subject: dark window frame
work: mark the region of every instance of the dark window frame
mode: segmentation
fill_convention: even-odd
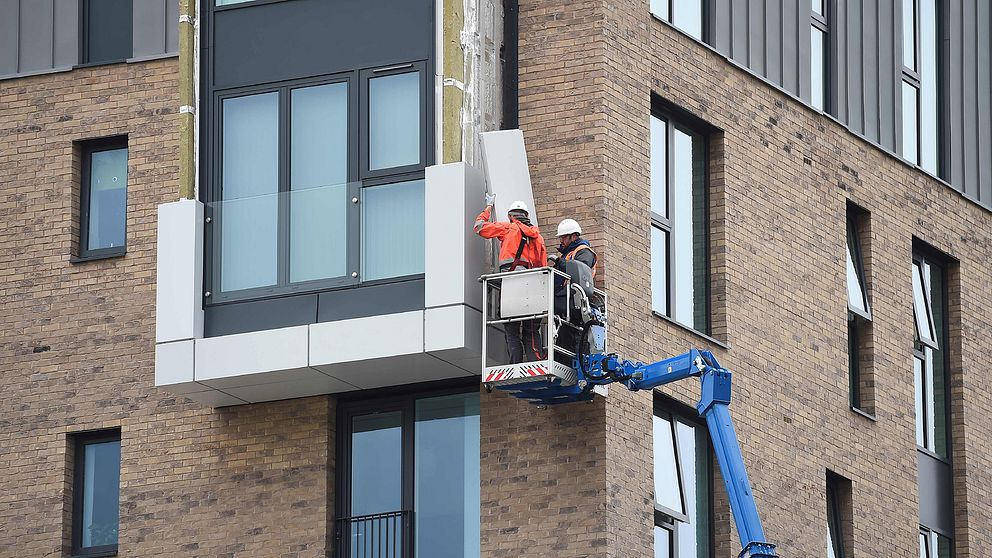
[[[82,548],[82,524],[83,488],[85,480],[85,453],[84,449],[86,445],[116,441],[121,442],[121,433],[119,429],[112,429],[72,434],[74,451],[73,462],[72,513],[71,553],[73,557],[85,557],[92,558],[117,555],[119,544]],[[118,506],[120,505],[119,492],[118,494]]]
[[[923,421],[924,446],[917,445],[917,451],[952,466],[953,438],[951,424],[951,393],[950,370],[948,301],[947,285],[949,260],[925,246],[914,246],[913,265],[919,264],[922,274],[924,262],[929,265],[931,276],[936,272],[940,274],[943,291],[935,295],[942,297],[941,307],[945,310],[938,316],[932,316],[934,329],[938,344],[937,348],[924,344],[918,339],[914,341],[912,355],[921,362],[921,384],[924,408]],[[942,362],[944,372],[943,377],[944,433],[947,455],[943,456],[927,447],[934,444],[928,438],[931,422],[935,420],[935,416],[930,416],[927,409],[928,394],[927,375],[927,351],[937,351]],[[933,307],[931,299],[934,294],[929,292],[924,281],[923,290],[928,310],[933,315]],[[938,318],[942,327],[937,327]],[[921,275],[921,280],[925,279],[925,275]]]
[[[862,295],[862,303],[867,311],[852,307],[850,303],[850,285],[847,285],[847,301],[849,373],[849,403],[852,409],[867,412],[864,407],[865,403],[861,387],[862,377],[861,361],[864,338],[868,333],[872,319],[871,308],[871,297],[868,287],[867,270],[864,264],[862,241],[857,222],[869,218],[870,214],[865,210],[856,206],[849,202],[847,207],[845,240],[846,250],[850,252]],[[845,283],[849,280],[845,274]]]
[[[667,107],[653,107],[650,116],[665,121],[666,135],[665,158],[667,198],[666,202],[668,217],[664,217],[649,209],[650,223],[651,227],[665,232],[667,236],[667,245],[665,249],[666,291],[666,314],[658,314],[682,326],[705,335],[710,335],[712,326],[712,290],[711,279],[712,269],[711,260],[710,201],[711,128],[692,117],[687,118],[675,110]],[[705,320],[705,329],[697,330],[694,325],[681,322],[674,317],[673,301],[677,298],[675,283],[675,253],[674,222],[678,217],[675,213],[675,168],[673,164],[675,146],[674,138],[677,129],[690,136],[697,137],[702,143],[703,172],[702,182],[699,186],[702,190],[704,207],[702,224],[705,267],[704,278],[705,290],[703,297]]]
[[[846,558],[844,533],[842,527],[841,510],[839,506],[837,494],[842,489],[840,485],[843,479],[830,471],[827,471],[826,480],[826,491],[825,495],[827,507],[827,517],[828,529],[832,541],[835,558]]]
[[[947,80],[947,64],[945,60],[944,31],[944,0],[933,0],[935,9],[935,43],[934,47],[937,51],[933,58],[938,65],[935,73],[938,83],[934,84],[937,98],[935,110],[936,126],[936,176],[946,178],[947,171],[946,120],[946,93],[944,86]],[[907,147],[903,136],[902,152],[898,154],[907,162],[927,172],[923,167],[923,139],[922,135],[923,101],[923,87],[921,69],[921,42],[920,0],[911,0],[913,8],[913,52],[915,68],[904,66],[904,56],[900,56],[899,68],[901,68],[898,94],[900,110],[904,109],[902,98],[902,85],[906,84],[915,89],[916,95],[916,131],[915,162],[906,158]],[[898,27],[901,39],[905,31],[900,17]],[[901,136],[904,129],[905,115],[902,124],[898,129]],[[901,53],[904,42],[900,39],[899,44]],[[900,9],[905,5],[900,1]]]
[[[90,229],[89,223],[91,196],[91,158],[94,153],[123,149],[127,150],[128,160],[130,160],[130,153],[127,135],[117,135],[79,142],[80,149],[81,165],[79,192],[79,230],[77,256],[72,259],[73,263],[124,256],[127,250],[127,208],[128,186],[125,182],[125,206],[124,235],[125,243],[121,246],[96,249],[88,249]]]
[[[937,535],[946,539],[950,546],[950,553],[951,557],[955,556],[955,545],[953,535],[945,533],[938,529],[921,525],[919,527],[919,533],[926,541],[926,558],[939,558],[932,554],[930,550],[933,546],[932,539],[932,535]]]
[[[433,131],[430,125],[434,99],[430,92],[432,82],[428,77],[429,61],[421,60],[377,68],[359,69],[313,77],[240,87],[214,90],[210,122],[213,132],[209,141],[212,155],[206,158],[206,173],[211,179],[203,190],[206,205],[205,218],[209,219],[205,228],[204,297],[206,306],[296,295],[422,279],[424,273],[365,281],[361,276],[361,208],[362,192],[365,187],[424,179],[433,153]],[[291,148],[291,96],[294,89],[324,85],[335,83],[348,83],[348,198],[351,202],[348,207],[346,273],[341,277],[290,282],[289,205],[286,198],[290,190]],[[221,241],[213,204],[223,201],[223,100],[271,92],[279,93],[279,157],[277,271],[277,284],[227,292],[221,291],[220,263]],[[369,79],[417,72],[420,77],[421,158],[417,164],[374,171],[368,171]]]
[[[416,400],[460,394],[478,393],[478,383],[459,379],[451,381],[447,380],[378,390],[347,393],[340,396],[337,412],[335,435],[336,454],[335,483],[337,489],[334,507],[335,518],[346,518],[351,516],[352,503],[351,474],[352,455],[351,440],[353,419],[358,416],[378,413],[399,411],[401,415],[401,471],[402,509],[397,511],[412,515],[415,507],[414,497],[415,479],[415,446]],[[340,546],[346,544],[348,537],[337,521],[335,538]],[[411,526],[410,544],[414,545],[403,556],[412,556],[415,545],[415,526]]]
[[[683,509],[688,510],[685,493],[682,462],[677,435],[677,422],[681,422],[694,428],[701,428],[707,432],[706,440],[707,472],[706,482],[708,498],[706,514],[709,518],[709,538],[708,545],[710,558],[714,556],[715,549],[714,508],[714,476],[713,457],[714,453],[706,422],[700,418],[695,410],[669,397],[655,393],[652,417],[666,418],[672,424],[673,446],[676,458],[676,466],[679,477],[679,488]],[[665,529],[669,534],[670,546],[674,557],[678,548],[678,535],[677,522],[690,523],[687,514],[678,513],[655,503],[656,497],[651,497],[654,508],[654,527]],[[697,509],[697,516],[701,511]]]
[[[90,20],[90,10],[89,5],[92,0],[78,0],[79,28],[79,63],[74,67],[87,67],[111,64],[123,63],[133,57],[133,26],[128,32],[130,44],[128,53],[125,57],[103,60],[90,61],[89,52]],[[133,2],[128,2],[132,7],[132,19],[133,17]]]

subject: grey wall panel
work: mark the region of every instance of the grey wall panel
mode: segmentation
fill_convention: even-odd
[[[977,97],[977,86],[978,58],[976,54],[977,38],[976,5],[977,1],[984,2],[988,0],[964,0],[962,4],[962,72],[962,109],[964,114],[962,130],[963,174],[963,191],[974,198],[978,198],[978,176],[977,143],[978,135],[976,123],[978,118]]]
[[[845,24],[847,20],[847,8],[845,0],[837,0],[833,3],[834,13],[831,19],[832,24],[831,35],[834,66],[832,70],[833,80],[831,87],[831,93],[835,116],[842,122],[847,122],[848,116],[848,80],[847,75],[849,70],[848,55],[849,51],[847,39],[847,28]]]
[[[21,3],[20,17],[19,50],[18,72],[26,72],[43,70],[53,68],[53,36],[54,0],[31,0]]]
[[[976,142],[977,158],[979,164],[978,177],[978,198],[987,204],[992,203],[992,197],[987,192],[992,186],[992,119],[989,114],[992,110],[992,97],[990,97],[990,60],[992,52],[992,20],[992,9],[987,1],[977,2],[977,12],[976,17],[978,44],[976,49],[978,53],[978,64],[976,69],[977,85],[977,123],[978,137]]]
[[[879,88],[878,84],[879,34],[877,30],[879,26],[878,0],[862,0],[862,15],[861,22],[862,44],[862,86],[864,133],[865,137],[875,142],[879,143]]]
[[[748,38],[749,34],[748,25],[748,7],[752,0],[736,0],[731,2],[731,41],[732,47],[731,54],[731,58],[744,66],[748,66]]]
[[[798,92],[800,97],[804,102],[809,103],[811,99],[811,69],[810,65],[811,55],[811,10],[809,2],[800,2],[796,14],[797,18],[796,27],[795,41],[791,47],[796,51],[799,71],[798,80],[799,87]],[[788,44],[785,48],[791,48]]]
[[[879,143],[889,151],[894,151],[896,147],[896,124],[895,107],[897,100],[897,92],[896,83],[898,79],[896,64],[896,35],[894,31],[894,22],[898,21],[895,17],[895,0],[878,0],[878,94],[878,101]]]
[[[780,10],[782,22],[781,28],[778,32],[781,46],[782,73],[781,86],[794,95],[799,95],[799,78],[801,71],[799,60],[798,46],[799,30],[804,27],[799,25],[798,4],[790,0],[780,0]]]
[[[765,4],[766,0],[750,0],[748,3],[747,29],[748,41],[748,66],[754,71],[760,75],[765,76]]]
[[[167,0],[133,0],[133,11],[132,56],[136,58],[152,56],[162,54],[166,51],[166,30]]]
[[[18,31],[19,11],[19,0],[0,0],[0,75],[15,74],[18,70],[18,49],[19,35]]]
[[[79,2],[67,2],[59,0],[54,3],[54,50],[53,57],[54,67],[59,68],[71,67],[79,62]]]
[[[783,26],[782,15],[782,0],[765,0],[765,30],[764,36],[765,44],[765,75],[773,83],[782,86],[783,82],[782,71],[782,31]]]
[[[847,5],[846,23],[847,29],[847,101],[848,109],[846,122],[850,129],[860,134],[864,134],[863,87],[863,51],[861,25],[863,9],[861,0],[848,0]]]
[[[166,52],[171,53],[178,53],[179,17],[179,8],[178,4],[179,0],[167,0],[166,23],[165,21],[166,31]]]
[[[710,43],[719,52],[728,58],[732,58],[731,37],[731,0],[711,0],[710,4],[711,24],[711,30]]]
[[[947,109],[949,117],[947,128],[948,137],[945,141],[949,151],[947,159],[949,165],[948,174],[951,183],[961,186],[963,178],[962,126],[964,115],[962,109],[962,47],[961,43],[962,31],[962,12],[960,2],[947,2],[947,51],[946,57],[947,63]]]

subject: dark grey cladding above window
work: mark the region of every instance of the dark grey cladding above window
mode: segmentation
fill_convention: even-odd
[[[84,43],[81,36],[83,11],[78,0],[0,0],[0,79],[67,69],[84,62],[84,54],[79,47]],[[148,58],[178,53],[178,0],[133,0],[132,36],[133,40],[131,56],[135,59]]]
[[[209,42],[213,51],[212,70],[212,89],[219,89],[341,72],[361,68],[379,67],[393,63],[431,58],[433,43],[433,2],[426,0],[352,0],[331,2],[324,0],[295,0],[257,4],[246,3],[215,9]]]

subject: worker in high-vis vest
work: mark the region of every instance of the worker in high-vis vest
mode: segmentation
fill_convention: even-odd
[[[508,209],[508,222],[489,222],[495,201],[495,194],[485,194],[486,207],[477,217],[474,227],[475,232],[484,238],[500,240],[499,261],[499,268],[501,272],[542,267],[546,266],[548,257],[544,240],[538,227],[531,223],[527,206],[523,201],[514,201]],[[525,355],[529,361],[545,360],[546,353],[541,334],[540,320],[526,320],[519,322],[512,322],[504,324],[508,352],[511,364],[523,362]]]
[[[586,240],[581,237],[582,231],[578,222],[570,217],[561,221],[557,228],[557,235],[559,243],[558,251],[560,255],[549,260],[550,264],[558,270],[567,274],[566,262],[574,260],[581,263],[590,268],[592,277],[595,279],[598,257]],[[555,314],[564,319],[567,312],[566,307],[569,303],[569,291],[566,287],[565,280],[559,276],[555,277]],[[560,327],[558,331],[557,345],[579,353],[580,336],[574,331],[568,327]],[[570,358],[562,353],[561,359],[556,352],[556,359],[571,367]],[[578,326],[583,325],[574,321],[580,318],[576,312],[572,312],[573,323]]]

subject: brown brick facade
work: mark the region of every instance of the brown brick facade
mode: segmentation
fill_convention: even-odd
[[[697,346],[710,347],[735,375],[733,414],[768,537],[784,556],[821,556],[826,543],[825,472],[829,469],[851,480],[855,556],[916,556],[917,510],[910,263],[914,236],[957,259],[949,278],[957,557],[992,556],[992,456],[988,342],[992,325],[992,214],[880,150],[648,14],[646,2],[526,0],[520,6],[520,124],[526,136],[537,204],[548,240],[559,218],[576,217],[602,257],[599,276],[611,295],[611,349],[631,359],[654,360]],[[315,557],[328,555],[333,546],[335,397],[320,397],[214,410],[154,389],[155,206],[178,198],[178,63],[166,60],[98,67],[0,82],[0,378],[0,557],[67,556],[71,493],[71,433],[117,426],[122,434],[120,556]],[[652,555],[652,395],[613,387],[607,400],[542,410],[499,394],[481,394],[482,556],[627,557]],[[648,117],[654,94],[722,130],[709,136],[712,335],[725,348],[650,313]],[[129,135],[128,253],[122,258],[74,264],[79,167],[74,141],[118,134]],[[869,211],[864,248],[874,319],[870,334],[874,422],[848,409],[845,266],[845,217],[848,200]],[[735,556],[739,550],[719,481],[715,482],[717,557]],[[692,381],[661,390],[682,402],[694,404],[699,392]]]

